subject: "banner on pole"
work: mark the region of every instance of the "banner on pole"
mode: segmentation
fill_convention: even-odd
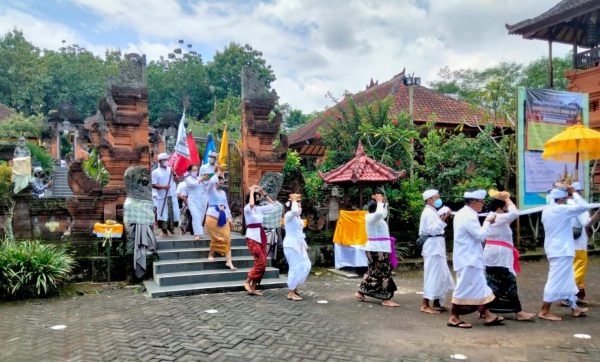
[[[588,95],[586,94],[551,90],[547,89],[533,89],[519,88],[518,95],[518,128],[517,132],[518,150],[518,171],[517,175],[519,195],[518,202],[519,209],[526,209],[546,204],[545,198],[552,185],[564,175],[565,171],[572,175],[576,164],[542,159],[544,143],[567,127],[576,124],[580,119],[586,127],[589,123]],[[588,162],[581,162],[579,169],[579,178],[585,191],[585,196],[589,196],[589,183],[585,175],[589,175],[589,166]]]

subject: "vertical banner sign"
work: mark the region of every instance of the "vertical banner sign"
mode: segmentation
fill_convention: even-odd
[[[518,171],[519,209],[525,209],[546,204],[545,196],[552,186],[564,176],[565,171],[573,175],[575,168],[575,163],[567,163],[560,161],[547,160],[541,159],[545,142],[568,127],[580,122],[587,127],[589,123],[588,94],[541,89],[518,88]],[[589,175],[589,164],[585,162],[580,162],[578,178],[584,187],[586,199],[589,194],[589,179],[583,175]]]

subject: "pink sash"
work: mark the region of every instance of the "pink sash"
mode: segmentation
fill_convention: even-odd
[[[393,269],[397,268],[398,262],[395,249],[395,243],[396,239],[393,237],[379,237],[377,238],[368,238],[368,240],[375,241],[384,241],[389,240],[391,245],[391,250],[389,260],[390,258],[390,263]]]
[[[520,273],[521,269],[520,270],[519,257],[520,255],[518,250],[512,245],[504,241],[494,240],[486,240],[486,244],[491,245],[493,245],[502,246],[513,250],[513,267],[516,273]]]

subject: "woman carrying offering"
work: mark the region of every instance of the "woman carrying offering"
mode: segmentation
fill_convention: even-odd
[[[288,289],[287,300],[299,301],[303,299],[297,292],[297,286],[305,282],[311,270],[311,263],[307,253],[308,249],[303,231],[304,224],[300,217],[301,213],[301,194],[290,194],[289,201],[285,203],[286,208],[286,212],[284,216],[285,237],[283,241],[284,253],[289,266],[288,279]]]

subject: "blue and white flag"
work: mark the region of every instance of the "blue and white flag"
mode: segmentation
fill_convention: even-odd
[[[203,160],[203,164],[208,164],[209,160],[208,162],[209,153],[213,151],[216,152],[216,147],[213,139],[211,134],[209,133],[208,132],[206,148],[204,154]]]

